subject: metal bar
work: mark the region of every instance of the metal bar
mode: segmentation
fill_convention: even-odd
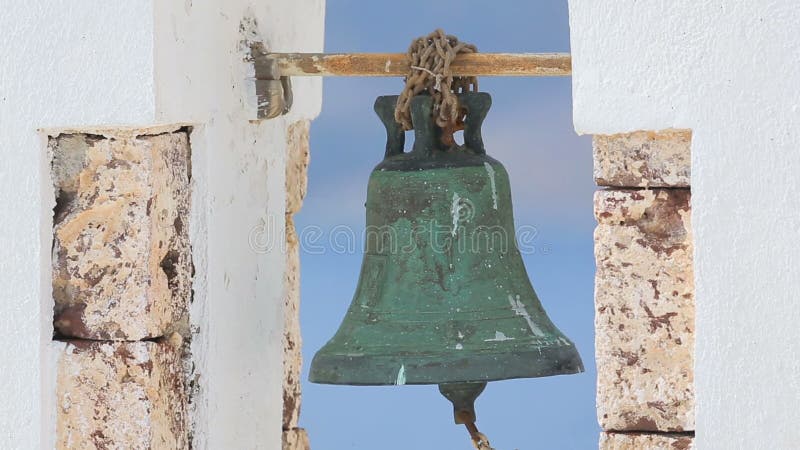
[[[406,54],[400,53],[352,53],[330,54],[300,53],[267,53],[255,52],[253,56],[257,66],[271,67],[274,63],[280,76],[405,76],[409,70]],[[452,74],[462,76],[571,76],[571,58],[569,53],[474,53],[459,55],[451,64]],[[263,75],[256,70],[256,79],[265,79]]]

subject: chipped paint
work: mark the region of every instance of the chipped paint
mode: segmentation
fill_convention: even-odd
[[[405,385],[406,381],[406,377],[405,366],[401,365],[397,375],[395,384],[399,386],[400,385]]]
[[[451,235],[456,236],[458,229],[458,224],[460,217],[461,206],[460,203],[461,198],[458,194],[454,192],[452,199],[451,211],[452,215],[452,226]]]
[[[510,340],[514,340],[516,338],[506,336],[503,332],[497,331],[495,333],[495,337],[493,338],[483,340],[486,342],[501,342]]]
[[[530,315],[524,305],[520,300],[520,296],[516,294],[516,298],[509,294],[508,297],[509,302],[512,308],[517,315],[524,318],[527,323],[529,328],[534,335],[539,336],[544,336],[544,334],[540,328],[534,323]]]
[[[496,185],[495,176],[495,171],[493,167],[488,162],[484,162],[484,165],[488,174],[492,191],[493,209],[498,210],[498,201]]]

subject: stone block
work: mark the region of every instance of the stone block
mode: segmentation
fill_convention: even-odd
[[[694,437],[690,435],[674,434],[665,433],[661,434],[631,433],[601,433],[599,444],[599,450],[690,450],[694,448],[693,443]]]
[[[597,184],[601,186],[626,187],[690,187],[691,161],[691,132],[687,130],[665,130],[656,132],[648,131],[638,131],[631,133],[611,135],[595,135],[593,140],[594,168],[594,177]]]
[[[284,281],[284,327],[283,344],[284,348],[283,419],[283,430],[290,430],[296,428],[298,423],[301,403],[301,384],[300,375],[302,363],[301,346],[302,346],[299,319],[300,293],[300,270],[299,245],[292,215],[300,210],[307,189],[307,170],[309,159],[309,121],[298,121],[289,126],[287,133],[287,156],[286,179],[287,200],[286,207],[286,265]]]
[[[287,254],[286,269],[284,281],[284,330],[283,343],[284,347],[283,418],[283,429],[291,429],[297,426],[299,418],[301,403],[301,379],[302,357],[301,353],[302,345],[299,316],[300,290],[300,270],[299,247],[297,236],[291,216],[287,215],[286,225],[287,241]]]
[[[310,445],[308,437],[305,429],[299,428],[295,428],[283,431],[282,440],[282,450],[310,450]]]
[[[191,259],[188,236],[190,156],[188,136],[184,130],[147,136],[124,135],[113,137],[84,134],[63,134],[50,140],[49,147],[53,154],[52,175],[56,192],[56,206],[54,211],[53,292],[55,303],[54,326],[61,336],[105,340],[137,340],[162,336],[185,312],[190,293]]]
[[[286,209],[286,214],[293,214],[299,211],[307,191],[307,170],[310,158],[309,143],[310,122],[306,120],[295,122],[288,127],[287,132],[287,156],[286,179],[287,200]]]
[[[681,431],[694,430],[693,350],[694,344],[694,294],[689,190],[680,189],[655,190],[610,190],[597,192],[595,196],[595,214],[599,223],[595,232],[595,252],[596,262],[595,299],[596,359],[598,370],[597,400],[599,423],[604,430],[628,431]]]
[[[67,342],[64,352],[60,355],[57,372],[57,420],[56,449],[188,449],[187,417],[181,354],[182,341],[179,335],[175,334],[169,338],[156,341],[129,342],[76,340]]]

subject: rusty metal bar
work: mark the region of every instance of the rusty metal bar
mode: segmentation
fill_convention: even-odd
[[[291,108],[292,98],[290,77],[303,76],[337,76],[386,77],[407,75],[410,68],[405,53],[347,53],[333,54],[311,53],[268,53],[261,42],[255,42],[250,45],[249,60],[253,63],[254,77],[249,79],[254,81],[258,107],[257,118],[262,119],[274,118],[286,113]],[[450,67],[454,76],[548,76],[571,76],[571,56],[567,53],[474,53],[458,55]]]
[[[263,75],[256,71],[256,79],[274,79],[274,75],[284,76],[360,76],[364,77],[383,76],[402,76],[407,75],[409,68],[405,53],[350,53],[332,54],[310,53],[268,53],[254,52],[253,58],[257,67],[272,67],[278,74]],[[475,53],[459,55],[451,64],[452,74],[462,76],[571,76],[571,56],[567,53]]]

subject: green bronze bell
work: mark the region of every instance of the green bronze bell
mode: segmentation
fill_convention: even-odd
[[[335,336],[313,357],[309,380],[316,383],[358,385],[438,384],[443,394],[455,404],[456,423],[474,423],[473,402],[488,381],[578,373],[584,370],[575,345],[549,320],[530,283],[515,239],[509,180],[504,166],[486,154],[481,135],[481,126],[492,100],[486,92],[459,93],[460,105],[467,111],[464,123],[464,145],[444,145],[441,138],[443,131],[433,123],[431,97],[423,94],[412,98],[411,111],[415,140],[412,151],[403,153],[404,133],[392,116],[398,96],[379,97],[374,107],[387,130],[388,140],[384,160],[374,169],[370,177],[366,205],[366,244],[359,282],[351,305]]]

